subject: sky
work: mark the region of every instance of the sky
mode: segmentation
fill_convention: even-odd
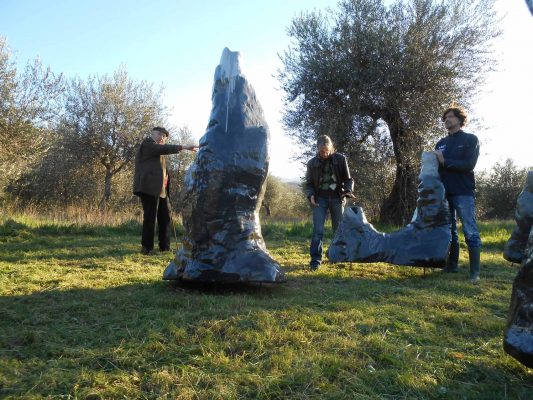
[[[276,71],[283,66],[278,55],[288,48],[290,40],[286,32],[291,20],[302,11],[322,10],[336,6],[337,0],[145,0],[0,0],[0,35],[6,38],[19,67],[38,57],[56,73],[63,73],[67,78],[111,74],[123,65],[133,80],[152,82],[155,87],[164,86],[164,102],[171,110],[170,121],[173,126],[188,126],[197,140],[203,135],[209,118],[214,71],[225,47],[241,53],[241,69],[254,88],[264,111],[271,135],[270,174],[284,179],[297,180],[304,172],[301,162],[290,161],[301,150],[286,136],[281,121],[283,110],[283,93],[276,78]],[[477,169],[489,169],[496,163],[511,157],[521,167],[532,166],[533,135],[529,117],[532,112],[533,78],[533,16],[529,13],[525,0],[497,0],[496,9],[503,18],[501,26],[504,35],[494,44],[498,62],[496,71],[490,74],[481,96],[474,106],[471,117],[481,119],[484,127],[475,132],[482,144]]]

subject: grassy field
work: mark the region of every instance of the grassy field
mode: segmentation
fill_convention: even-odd
[[[254,286],[216,286],[178,285],[160,280],[171,255],[143,256],[139,254],[140,228],[134,221],[112,226],[60,223],[20,216],[0,219],[0,398],[111,399],[533,399],[533,373],[502,351],[502,341],[513,280],[519,267],[504,261],[500,254],[514,224],[507,222],[481,224],[484,251],[482,255],[482,282],[476,287],[469,283],[463,242],[460,274],[381,264],[324,264],[317,273],[306,270],[310,224],[267,224],[262,228],[271,254],[284,267],[288,280],[286,284]]]

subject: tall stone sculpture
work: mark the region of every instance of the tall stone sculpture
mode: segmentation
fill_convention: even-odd
[[[515,213],[515,217],[516,225],[512,234],[505,246],[503,255],[506,260],[516,263],[520,263],[523,258],[531,227],[533,223],[533,170],[530,170],[527,176],[525,185],[523,190],[518,197]]]
[[[444,268],[447,259],[451,237],[450,217],[448,203],[445,197],[445,190],[438,174],[438,162],[433,152],[423,152],[422,157],[422,166],[419,178],[417,208],[411,223],[398,231],[388,234],[377,231],[365,218],[362,208],[358,207],[350,207],[345,210],[342,221],[328,250],[328,257],[331,262],[386,262],[398,265]]]
[[[505,351],[528,367],[533,368],[533,228],[533,170],[528,172],[524,189],[518,198],[515,216],[517,225],[505,247],[504,256],[507,260],[514,262],[522,262],[520,269],[513,283],[512,295],[504,341],[504,347]]]
[[[264,193],[269,161],[268,149],[269,141],[269,131],[253,89],[242,74],[239,63],[240,54],[225,48],[215,72],[212,96],[212,109],[207,129],[200,141],[200,149],[186,175],[184,190],[181,197],[184,232],[183,245],[163,274],[163,279],[177,279],[213,282],[284,282],[284,274],[279,266],[269,255],[262,237],[259,219],[259,211]]]

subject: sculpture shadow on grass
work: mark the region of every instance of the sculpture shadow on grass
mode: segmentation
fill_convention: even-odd
[[[151,398],[162,383],[160,371],[189,371],[191,379],[184,380],[178,373],[172,374],[173,384],[167,392],[175,398],[192,391],[210,399],[209,385],[202,386],[197,384],[211,369],[224,367],[226,384],[239,388],[243,398],[261,397],[270,384],[274,398],[280,385],[279,374],[254,386],[242,384],[244,376],[247,383],[257,381],[258,373],[268,377],[286,354],[299,357],[283,374],[287,391],[299,393],[309,388],[308,373],[310,365],[314,365],[313,374],[326,377],[330,382],[321,393],[316,383],[316,391],[326,397],[338,397],[339,389],[358,381],[362,364],[372,358],[376,370],[363,376],[369,379],[384,379],[391,384],[382,387],[382,392],[394,395],[400,389],[429,399],[442,386],[465,390],[469,398],[504,398],[526,398],[531,389],[530,375],[524,370],[510,367],[497,356],[490,362],[475,359],[480,350],[473,349],[472,343],[492,343],[494,335],[490,330],[476,331],[476,325],[464,324],[463,313],[439,313],[436,303],[447,286],[433,288],[409,285],[386,284],[370,280],[363,287],[358,280],[348,279],[340,283],[313,280],[297,286],[298,291],[288,295],[294,282],[236,296],[187,292],[180,296],[171,295],[171,286],[158,281],[134,283],[110,288],[77,288],[0,296],[0,345],[3,363],[0,398],[118,398]],[[471,354],[474,361],[467,363],[459,359],[435,357],[434,364],[448,370],[438,382],[432,381],[421,390],[413,380],[397,382],[390,379],[418,362],[421,349],[442,353],[431,340],[435,332],[432,314],[447,333],[438,339],[440,346]],[[427,291],[419,300],[424,302],[437,291],[436,301],[427,308],[420,307],[420,320],[399,319],[390,306],[399,308],[404,304],[410,304],[420,290]],[[345,327],[338,319],[353,312],[367,313],[370,303],[383,314],[381,321],[347,318]],[[330,355],[331,362],[316,362],[316,350],[301,338],[320,344],[322,353]],[[237,348],[247,351],[236,356],[224,358],[224,364],[217,364],[214,355]],[[390,353],[391,344],[403,343],[405,351]],[[484,304],[479,305],[484,316],[493,312]],[[144,370],[139,382],[130,380]],[[450,298],[450,305],[463,304]],[[364,346],[365,352],[353,351]],[[462,305],[468,314],[469,305]],[[478,290],[472,286],[466,290]]]

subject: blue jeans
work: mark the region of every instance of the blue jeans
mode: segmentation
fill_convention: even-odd
[[[343,204],[341,198],[338,196],[331,196],[329,197],[317,197],[315,201],[318,205],[317,207],[313,207],[313,233],[310,247],[311,267],[317,267],[320,265],[322,258],[324,227],[327,211],[329,210],[332,222],[333,230],[335,232],[342,218],[343,208]]]
[[[477,226],[475,214],[474,196],[460,195],[447,196],[451,218],[451,228],[452,242],[459,243],[456,221],[456,215],[460,218],[462,225],[462,229],[466,243],[469,248],[478,248],[482,245]]]

